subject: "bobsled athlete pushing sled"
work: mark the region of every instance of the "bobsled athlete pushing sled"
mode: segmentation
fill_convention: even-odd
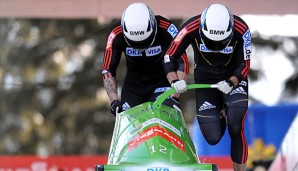
[[[181,111],[178,107],[177,109],[162,104],[167,97],[176,92],[174,88],[172,88],[163,93],[155,102],[146,102],[125,111],[116,115],[115,125],[107,164],[105,165],[95,165],[95,171],[187,171],[197,171],[201,170],[208,171],[218,171],[217,166],[214,164],[201,163],[199,159],[195,148],[190,136]],[[187,86],[188,89],[201,88],[216,88],[217,84],[192,84]]]

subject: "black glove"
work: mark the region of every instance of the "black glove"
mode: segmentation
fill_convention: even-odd
[[[163,103],[163,104],[174,108],[174,105],[178,107],[179,109],[180,107],[179,99],[176,97],[170,97],[166,99]]]
[[[120,113],[122,111],[121,102],[118,100],[113,100],[111,104],[111,112],[116,118],[116,113]]]

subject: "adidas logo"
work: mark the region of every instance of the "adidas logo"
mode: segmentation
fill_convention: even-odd
[[[216,108],[216,106],[211,104],[212,103],[210,103],[206,101],[200,106],[199,111],[201,111],[209,109]]]
[[[247,82],[245,81],[241,81],[239,84],[239,85],[246,86],[247,86]]]
[[[127,110],[131,108],[129,104],[126,102],[122,105],[122,110],[125,111],[123,110]]]
[[[247,95],[247,91],[246,93],[245,90],[241,87],[239,87],[237,88],[230,93],[230,95],[237,94],[242,94]]]

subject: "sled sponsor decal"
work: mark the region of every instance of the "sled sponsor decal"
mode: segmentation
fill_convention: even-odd
[[[150,119],[144,122],[137,126],[129,133],[130,137],[137,133],[139,131],[152,124],[158,124],[163,126],[169,129],[173,132],[180,136],[181,138],[181,132],[176,128],[172,125],[160,119],[156,118],[151,118],[153,119]]]
[[[142,123],[142,128],[140,129],[142,129],[148,126],[149,125],[154,124],[158,124],[163,126],[169,129],[173,132],[180,136],[181,138],[181,133],[180,131],[170,124],[158,118],[153,118],[151,119],[150,119]]]
[[[151,106],[146,107],[148,108],[144,108],[142,109],[137,111],[137,110],[132,113],[129,115],[127,115],[127,117],[128,119],[133,120],[140,115],[141,115],[149,111],[151,112],[151,111],[155,109]],[[176,114],[173,114],[167,110],[165,110],[161,109],[160,112],[161,114],[166,116],[176,121],[179,121],[180,123],[181,119],[180,115],[177,116]]]
[[[157,126],[153,126],[145,130],[133,139],[128,142],[128,148],[129,150],[133,150],[134,149],[147,140],[156,136],[159,136],[170,142],[184,152],[185,152],[185,146],[183,141],[179,138],[170,132],[161,127]]]
[[[154,167],[150,168],[147,168],[147,171],[170,171],[169,168],[163,167]]]

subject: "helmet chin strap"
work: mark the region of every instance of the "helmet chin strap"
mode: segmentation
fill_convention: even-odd
[[[157,32],[157,25],[156,20],[154,24],[155,24],[155,31],[153,39],[149,47],[147,48],[150,48],[153,44],[155,40]]]

